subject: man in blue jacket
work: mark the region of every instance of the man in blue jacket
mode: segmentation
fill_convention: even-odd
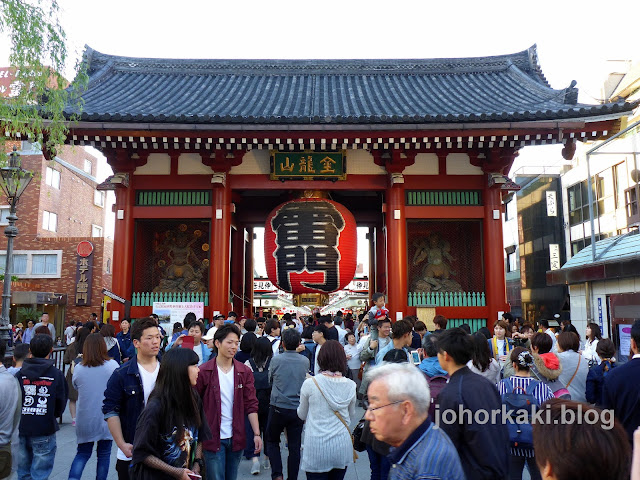
[[[19,430],[19,449],[18,476],[19,480],[32,478],[43,479],[48,478],[53,469],[56,450],[56,433],[59,428],[56,418],[61,416],[65,408],[68,396],[68,388],[64,376],[49,357],[53,349],[53,340],[49,334],[37,334],[31,339],[30,346],[32,357],[25,359],[22,368],[16,375],[22,391],[22,409]]]
[[[369,371],[365,380],[368,384],[365,419],[369,421],[369,428],[378,441],[389,443],[394,448],[387,457],[392,464],[389,480],[413,480],[431,478],[454,480],[464,480],[465,477],[459,457],[453,444],[443,430],[434,425],[428,417],[430,402],[429,390],[425,377],[414,366],[407,363],[395,364],[390,363],[375,367]]]
[[[114,371],[107,384],[102,410],[112,436],[118,447],[116,467],[119,480],[129,480],[129,470],[131,462],[134,437],[137,421],[155,385],[159,369],[159,362],[157,357],[160,348],[161,336],[156,322],[152,317],[136,320],[131,329],[131,336],[133,344],[137,351],[137,355]]]
[[[631,350],[633,357],[630,361],[614,369],[610,370],[605,378],[602,395],[603,408],[614,410],[616,418],[621,422],[626,431],[630,441],[632,444],[634,431],[640,426],[640,408],[638,408],[640,376],[640,320],[636,320],[631,328]]]

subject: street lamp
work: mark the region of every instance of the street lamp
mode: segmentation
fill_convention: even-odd
[[[5,339],[9,345],[11,332],[9,313],[10,311],[11,292],[11,279],[13,267],[13,240],[18,234],[18,230],[15,224],[17,219],[16,212],[16,205],[20,197],[27,187],[33,176],[32,172],[21,168],[21,159],[14,146],[13,151],[9,156],[9,165],[0,169],[0,174],[2,178],[0,185],[10,205],[10,212],[7,218],[9,224],[4,231],[7,238],[6,260],[4,276],[4,285],[2,299],[2,311],[0,319],[0,339]]]

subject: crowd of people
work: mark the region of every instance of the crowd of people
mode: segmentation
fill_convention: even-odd
[[[631,358],[615,359],[615,347],[594,322],[587,325],[585,342],[569,322],[557,333],[541,320],[539,331],[506,315],[489,331],[486,327],[472,334],[468,325],[447,329],[447,318],[436,315],[431,328],[413,316],[391,323],[383,294],[375,294],[370,312],[360,315],[265,318],[246,318],[232,313],[214,316],[210,324],[190,313],[166,335],[154,316],[121,322],[117,336],[113,326],[94,321],[68,326],[64,333],[66,373],[57,369],[49,358],[58,339],[46,313],[30,333],[25,331],[13,350],[14,366],[0,371],[0,479],[11,473],[11,441],[17,431],[17,472],[19,480],[49,478],[55,461],[58,420],[68,404],[77,439],[77,451],[67,478],[79,480],[95,448],[98,480],[108,478],[113,441],[117,447],[115,469],[119,479],[195,479],[236,480],[243,456],[249,461],[252,476],[270,470],[271,480],[296,480],[302,470],[309,480],[342,480],[361,452],[367,452],[372,480],[439,479],[521,479],[526,468],[531,479],[640,479],[640,320],[631,327]],[[287,451],[286,470],[283,465],[283,443]],[[0,356],[4,357],[6,344],[1,341]]]

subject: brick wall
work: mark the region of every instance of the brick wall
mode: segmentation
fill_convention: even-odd
[[[103,288],[112,288],[112,274],[107,272],[107,264],[112,262],[113,252],[113,240],[98,237],[90,238],[93,223],[104,228],[105,220],[105,209],[94,204],[94,193],[97,183],[57,163],[47,161],[41,153],[32,155],[21,155],[23,168],[33,171],[34,177],[20,199],[17,209],[19,235],[14,239],[14,250],[62,250],[61,279],[31,278],[12,283],[12,291],[54,292],[67,295],[67,304],[65,308],[65,320],[86,320],[91,312],[100,313]],[[94,246],[94,265],[92,284],[91,306],[75,307],[75,283],[77,263],[76,247],[79,241],[90,240]],[[92,175],[97,172],[97,159],[79,147],[63,146],[57,156],[83,171],[85,158],[92,162]],[[51,232],[42,228],[43,215],[44,209],[57,214],[57,232]],[[46,184],[46,167],[53,167],[61,173],[59,190]],[[5,236],[0,234],[0,250],[6,250],[7,242]],[[7,201],[2,194],[0,198],[0,205],[7,205]]]
[[[41,291],[67,294],[66,319],[74,319],[87,318],[90,313],[94,312],[99,314],[102,300],[102,288],[110,289],[112,282],[112,274],[107,272],[107,262],[112,261],[113,249],[113,240],[101,238],[63,237],[28,237],[22,238],[18,236],[14,244],[16,250],[62,250],[61,278],[55,279],[25,279],[12,284],[12,291]],[[75,306],[75,282],[78,256],[76,250],[78,243],[84,240],[89,240],[94,245],[93,274],[92,285],[91,306]]]

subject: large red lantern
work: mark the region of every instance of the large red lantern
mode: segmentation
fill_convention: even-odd
[[[267,274],[270,280],[282,290],[295,294],[308,293],[329,293],[339,290],[348,284],[353,278],[356,268],[357,240],[356,225],[354,217],[344,206],[333,201],[321,198],[302,198],[283,203],[270,213],[265,223],[265,253]]]

